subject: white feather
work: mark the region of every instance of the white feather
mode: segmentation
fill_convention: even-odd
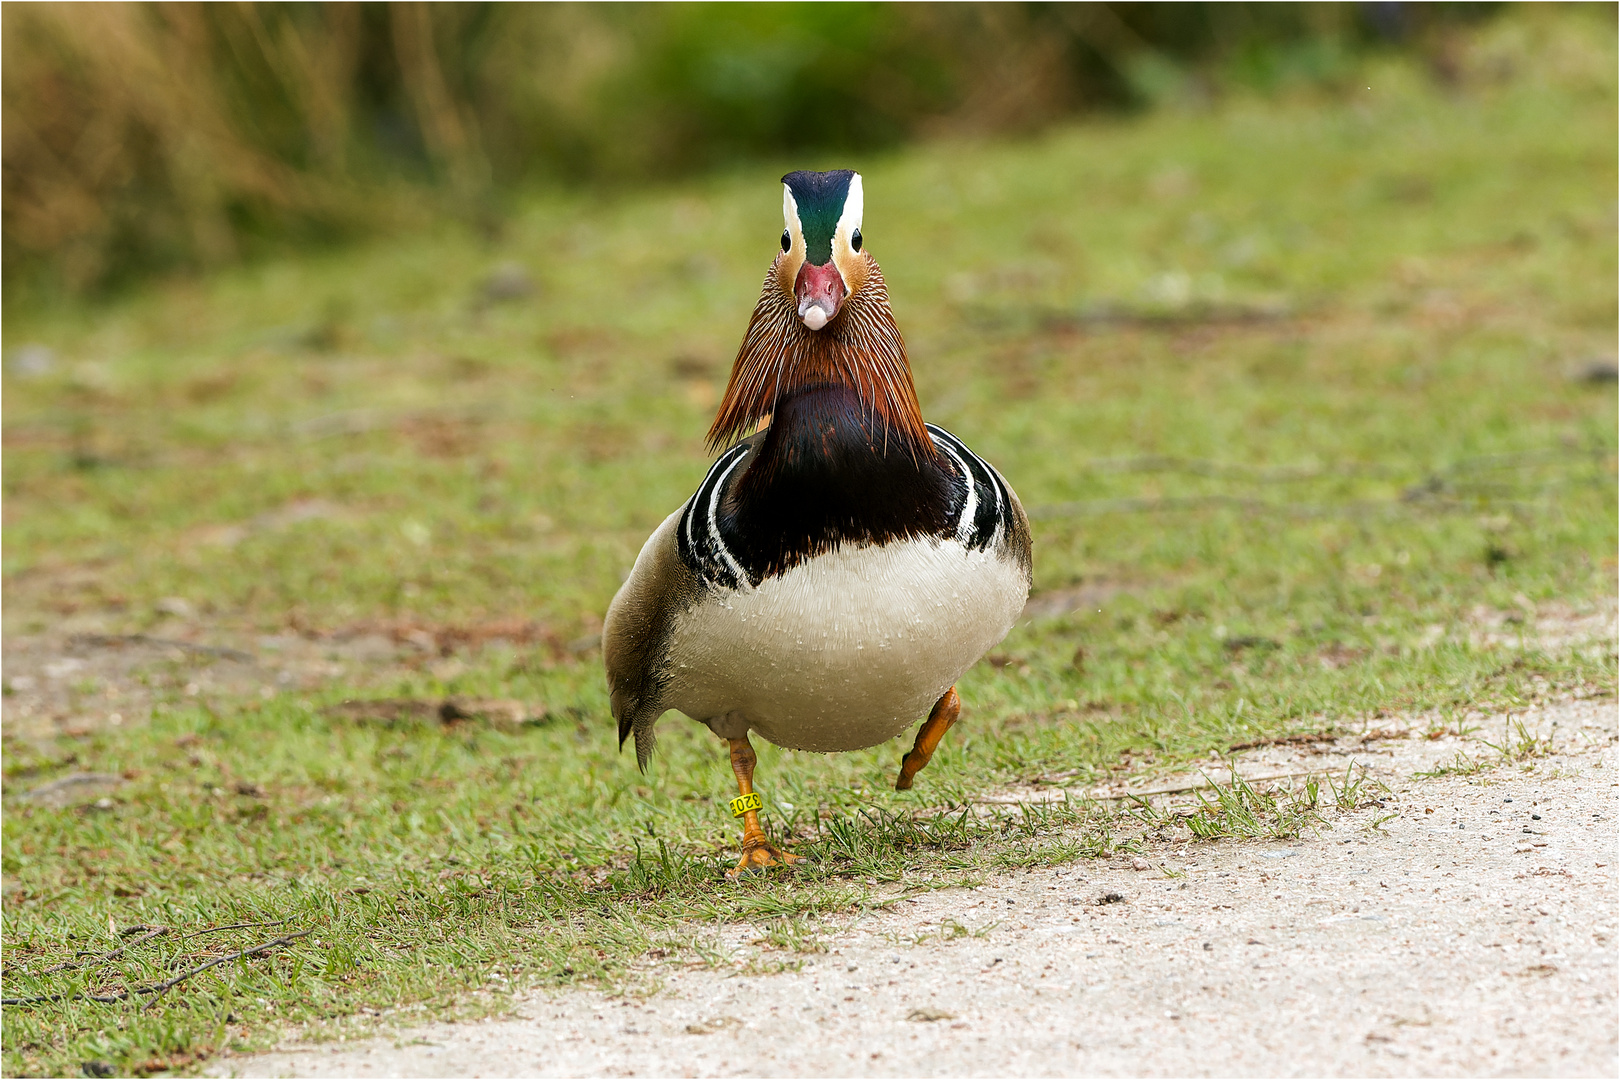
[[[803,246],[802,227],[797,211],[797,204],[790,188],[784,183],[784,199],[783,204],[784,224],[790,235],[791,245],[797,246],[802,250]]]
[[[750,728],[779,746],[824,752],[860,749],[887,740],[921,719],[944,691],[1008,632],[1022,609],[1029,586],[1022,567],[992,550],[973,550],[954,539],[922,538],[883,545],[849,546],[821,555],[750,590],[713,593],[676,618],[670,639],[668,705],[729,735]]]
[[[847,241],[852,237],[853,233],[861,227],[864,204],[864,199],[862,178],[858,172],[851,176],[843,208],[835,232]]]

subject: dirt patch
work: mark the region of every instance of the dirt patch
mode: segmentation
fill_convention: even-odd
[[[248,650],[207,641],[187,627],[172,626],[141,634],[75,633],[45,637],[7,636],[4,643],[4,728],[8,739],[45,739],[86,734],[97,729],[146,722],[157,703],[180,699],[251,698],[306,684],[309,672],[264,663]]]
[[[39,635],[7,634],[3,644],[5,734],[8,739],[46,740],[148,721],[155,706],[195,700],[223,707],[291,692],[310,693],[338,684],[357,691],[391,687],[422,669],[448,681],[469,668],[483,649],[517,649],[545,664],[577,662],[599,646],[599,634],[567,641],[543,623],[522,619],[497,619],[471,623],[441,624],[412,620],[362,623],[335,629],[294,626],[269,635],[208,624],[180,601],[165,601],[168,616],[144,633],[112,632],[102,620],[81,617],[63,621],[58,633]],[[542,719],[545,709],[532,703],[487,699],[378,704],[352,703],[354,709],[382,709],[365,719],[432,713],[447,723],[478,719],[500,725],[520,725]]]
[[[1540,742],[1525,758],[1498,755],[1476,732],[1445,739],[1384,738],[1357,752],[1377,756],[1383,803],[1329,817],[1328,827],[1290,842],[1145,843],[1140,854],[1003,875],[977,888],[895,896],[888,908],[825,922],[800,953],[771,948],[755,926],[731,925],[713,934],[714,966],[649,958],[641,973],[648,993],[614,997],[586,990],[514,996],[511,1019],[414,1027],[392,1037],[215,1061],[212,1075],[269,1076],[634,1075],[1382,1075],[1501,1074],[1614,1075],[1617,1068],[1616,709],[1612,701],[1572,701],[1513,717]],[[1494,762],[1478,771],[1414,777],[1447,750]],[[1261,747],[1261,754],[1305,754],[1324,744]]]
[[[1208,762],[1192,767],[1160,768],[1143,761],[1119,780],[1087,788],[1067,787],[1072,775],[1050,775],[1030,784],[982,795],[979,803],[1009,805],[1061,802],[1075,797],[1102,800],[1136,799],[1169,809],[1190,801],[1176,798],[1241,781],[1267,793],[1296,788],[1307,778],[1389,786],[1421,773],[1454,773],[1468,775],[1534,760],[1575,737],[1596,738],[1592,710],[1612,709],[1612,705],[1575,699],[1559,705],[1495,715],[1476,710],[1446,715],[1423,715],[1367,721],[1343,731],[1304,734],[1239,744],[1225,757],[1212,752]],[[1579,718],[1579,732],[1567,730]]]

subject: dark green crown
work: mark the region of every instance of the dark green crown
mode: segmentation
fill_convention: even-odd
[[[795,171],[781,178],[794,197],[806,247],[806,257],[813,265],[824,265],[831,261],[833,238],[848,195],[851,179],[855,174],[853,170],[834,170],[825,172]]]

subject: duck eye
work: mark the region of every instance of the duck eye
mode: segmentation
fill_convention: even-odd
[[[781,236],[781,248],[783,252],[789,251],[792,243],[789,230],[784,229]]]
[[[853,232],[851,239],[851,245],[854,251],[859,252],[862,247],[862,236],[860,231],[857,227]]]

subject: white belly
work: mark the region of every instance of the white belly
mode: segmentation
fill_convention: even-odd
[[[1028,587],[1022,568],[987,551],[968,549],[958,541],[927,538],[876,546],[848,547],[823,555],[749,590],[729,591],[704,601],[677,617],[670,636],[668,705],[699,721],[717,721],[716,730],[751,728],[778,746],[823,752],[860,749],[888,740],[922,717],[951,684],[1009,631],[1025,603]]]

